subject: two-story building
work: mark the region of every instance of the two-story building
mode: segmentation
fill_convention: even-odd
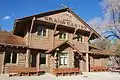
[[[59,68],[65,69],[70,68],[72,69],[77,68],[81,70],[79,71],[91,71],[91,67],[94,66],[106,66],[109,56],[109,54],[103,52],[105,51],[101,49],[91,45],[88,40],[99,38],[101,36],[94,30],[84,21],[77,15],[71,10],[69,8],[65,8],[63,9],[55,10],[26,17],[18,19],[15,20],[13,33],[5,32],[4,31],[0,32],[0,72],[3,73],[7,73],[10,66],[11,67],[23,67],[27,68],[34,67],[38,70],[44,70],[45,72],[52,73],[54,69]]]

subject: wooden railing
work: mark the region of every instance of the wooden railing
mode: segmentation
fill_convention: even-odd
[[[92,66],[91,68],[90,66],[90,71],[93,72],[97,72],[108,71],[108,68],[105,66]]]
[[[28,68],[22,67],[8,67],[8,71],[7,71],[9,74],[9,76],[25,76],[23,75],[27,76],[25,75],[29,76],[36,75],[40,75],[41,73],[45,73],[45,71],[43,70],[37,70],[37,68],[35,67]]]
[[[81,73],[79,68],[54,68],[52,73],[57,76],[61,76],[72,75],[77,75]]]

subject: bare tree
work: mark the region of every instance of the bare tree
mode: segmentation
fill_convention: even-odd
[[[106,37],[107,38],[113,37],[119,39],[120,39],[120,0],[102,0],[101,3],[102,7],[104,11],[104,18],[102,26],[103,26],[105,30],[104,29],[104,33]]]

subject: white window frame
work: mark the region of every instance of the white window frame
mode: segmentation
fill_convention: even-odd
[[[6,64],[17,64],[18,62],[18,54],[16,53],[11,52],[10,54],[9,52],[10,56],[10,62],[8,63],[7,61]],[[13,63],[13,55],[16,54],[16,61],[17,62]],[[5,51],[5,60],[6,58],[7,53]]]
[[[42,26],[38,26],[37,31],[38,29],[37,35],[41,37],[46,37],[47,37],[48,33],[48,29],[47,28]],[[44,30],[46,30],[45,36],[44,35]],[[41,34],[40,36],[39,33],[41,33]],[[40,31],[41,28],[41,32]]]
[[[62,52],[59,57],[59,63],[60,65],[64,65],[64,66],[68,64],[68,53],[66,52]]]
[[[68,33],[63,31],[60,31],[59,38],[60,40],[67,40],[68,38]],[[65,33],[66,37],[64,39],[64,35]],[[62,33],[62,37],[60,38],[60,36]]]
[[[84,41],[84,36],[82,36],[78,34],[75,35],[78,37],[74,38],[76,39],[76,41],[83,43]],[[82,39],[78,41],[77,39]],[[78,36],[78,35],[79,35],[80,36]]]

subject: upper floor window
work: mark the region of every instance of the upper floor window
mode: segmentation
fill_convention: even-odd
[[[59,37],[59,39],[64,40],[68,39],[67,38],[67,33],[65,32],[60,32]]]
[[[80,42],[84,42],[83,36],[77,34],[74,38],[76,41]]]
[[[67,53],[66,52],[62,52],[60,55],[59,61],[60,63],[60,65],[67,65],[68,61],[67,63],[68,59],[67,61],[68,57],[67,59]]]
[[[82,42],[83,42],[83,40],[82,36],[77,36],[76,40],[77,38],[77,41]]]
[[[47,35],[47,29],[44,27],[38,27],[38,36],[42,37],[46,37]]]

